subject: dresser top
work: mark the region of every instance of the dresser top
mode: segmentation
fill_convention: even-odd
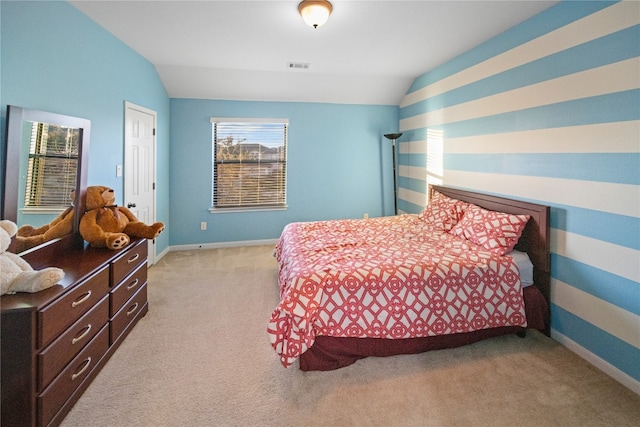
[[[34,293],[21,292],[11,295],[4,295],[0,297],[1,313],[16,310],[38,310],[60,297],[80,282],[99,272],[111,262],[126,254],[128,250],[141,244],[146,243],[146,239],[133,239],[128,246],[120,250],[114,250],[103,248],[93,248],[84,243],[76,240],[66,239],[54,243],[35,252],[24,254],[23,258],[30,263],[34,270],[40,270],[47,267],[58,267],[64,271],[65,275],[58,284],[44,290]]]

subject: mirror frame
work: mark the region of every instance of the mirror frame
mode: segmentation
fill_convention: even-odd
[[[87,119],[9,105],[7,107],[5,161],[4,170],[5,174],[2,198],[3,202],[1,218],[17,222],[20,166],[20,151],[23,138],[23,125],[24,121],[35,122],[41,122],[71,127],[79,129],[78,158],[78,167],[76,177],[76,194],[74,202],[74,217],[72,234],[78,234],[81,213],[84,213],[87,182],[91,121]],[[28,251],[40,247],[36,246]],[[44,245],[50,243],[45,241]]]

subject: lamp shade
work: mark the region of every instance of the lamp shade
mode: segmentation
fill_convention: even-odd
[[[298,6],[298,10],[304,21],[308,25],[317,28],[323,25],[328,19],[332,11],[332,6],[330,2],[325,0],[303,0]]]

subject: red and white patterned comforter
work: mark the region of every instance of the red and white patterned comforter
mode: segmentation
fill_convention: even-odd
[[[312,345],[316,335],[339,337],[370,337],[390,339],[421,337],[459,333],[504,326],[527,326],[518,268],[509,256],[498,256],[464,239],[436,229],[415,215],[399,215],[365,220],[337,220],[288,224],[285,228],[274,251],[279,265],[280,303],[273,312],[267,328],[271,342],[284,366],[288,366]]]

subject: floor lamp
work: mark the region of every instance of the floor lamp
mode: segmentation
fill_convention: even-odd
[[[396,215],[398,214],[397,199],[397,186],[396,163],[396,149],[395,147],[396,143],[396,139],[403,135],[401,133],[392,133],[383,135],[388,139],[392,141],[393,165],[394,190],[394,211]]]

